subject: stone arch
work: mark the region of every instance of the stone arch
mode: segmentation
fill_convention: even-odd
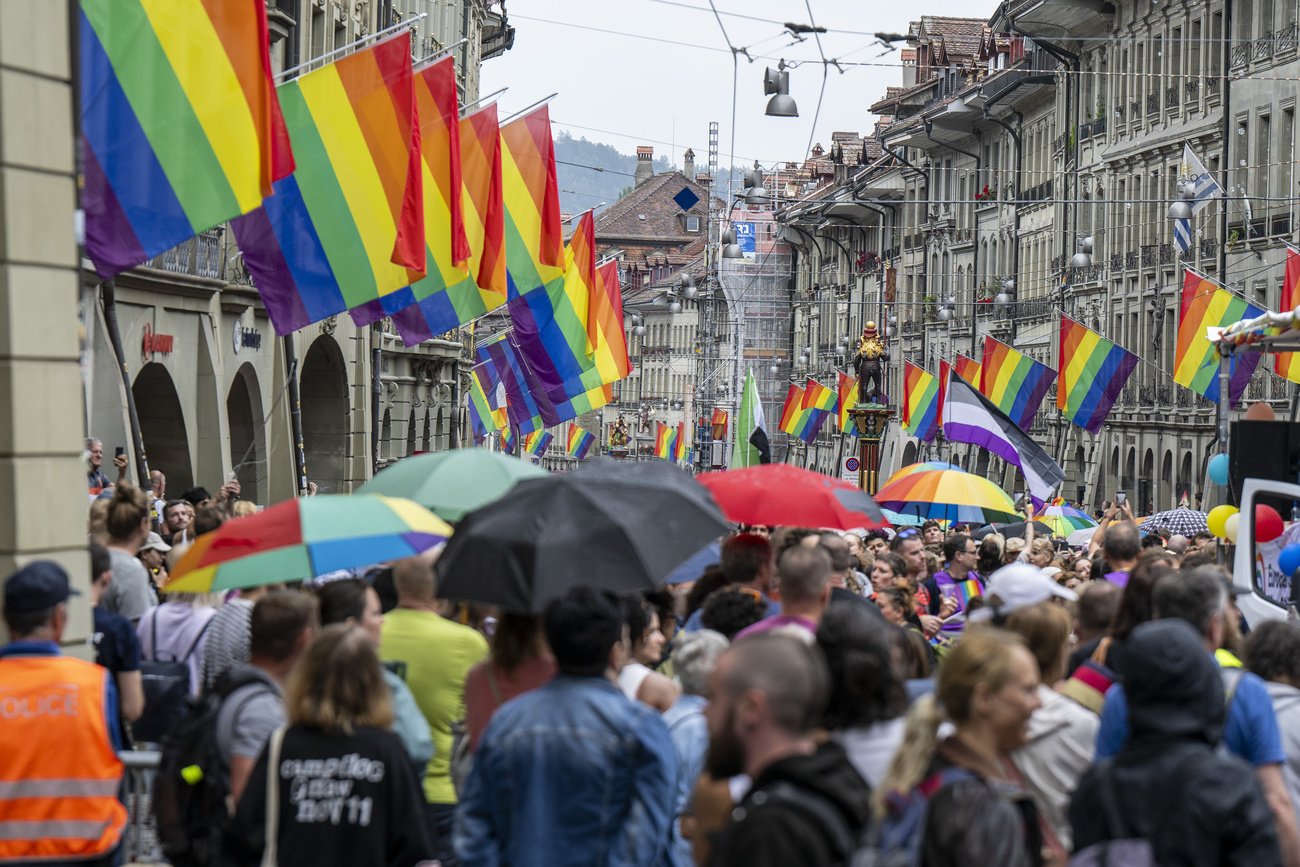
[[[1162,463],[1160,482],[1157,498],[1157,510],[1166,510],[1172,508],[1176,501],[1176,495],[1174,487],[1173,468],[1173,454],[1171,450],[1167,450]]]
[[[194,486],[193,466],[183,412],[175,386],[169,371],[161,363],[151,362],[143,366],[132,385],[145,452],[150,468],[162,470],[167,476],[169,489],[179,493]]]
[[[300,393],[302,408],[303,441],[308,479],[316,483],[321,493],[347,493],[350,489],[348,469],[348,437],[350,425],[350,409],[346,363],[337,342],[329,335],[322,335],[313,342],[304,357],[300,377]]]
[[[391,408],[385,408],[382,418],[380,444],[381,455],[382,459],[387,460],[392,459],[392,417]]]
[[[417,430],[416,411],[413,406],[408,420],[405,456],[408,457],[414,454],[416,450],[417,440]]]
[[[1138,481],[1138,498],[1137,503],[1133,508],[1134,515],[1148,514],[1148,503],[1154,499],[1154,465],[1155,459],[1153,450],[1148,448],[1143,458],[1141,475]]]
[[[1136,477],[1136,448],[1129,448],[1125,462],[1124,468],[1124,472],[1120,479],[1120,489],[1124,490],[1128,496],[1133,496]]]
[[[423,431],[423,450],[427,452],[432,450],[431,413],[426,412],[424,416]]]
[[[1180,500],[1183,494],[1187,494],[1190,505],[1193,499],[1191,495],[1192,479],[1192,457],[1191,452],[1185,452],[1180,462],[1180,466],[1177,479],[1177,488],[1175,494],[1175,501]]]
[[[1079,445],[1075,449],[1073,478],[1076,490],[1072,492],[1079,503],[1083,503],[1086,496],[1086,487],[1088,483],[1087,474],[1087,465],[1086,452],[1083,446]]]
[[[226,409],[229,428],[229,453],[232,470],[241,484],[241,498],[256,503],[265,503],[268,495],[268,468],[262,398],[255,368],[246,361],[236,373],[226,399]]]
[[[917,462],[917,444],[913,441],[909,441],[904,445],[902,461],[900,467],[905,467]]]

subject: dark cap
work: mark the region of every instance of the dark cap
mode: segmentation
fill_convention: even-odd
[[[4,605],[7,610],[18,612],[34,612],[52,608],[72,595],[80,595],[79,591],[70,588],[67,574],[61,566],[51,561],[36,561],[13,573],[6,581],[4,587]]]
[[[197,507],[199,503],[211,498],[211,494],[206,488],[200,487],[193,487],[185,491],[181,494],[182,499]]]

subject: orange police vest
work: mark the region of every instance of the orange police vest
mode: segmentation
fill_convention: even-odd
[[[112,747],[105,714],[105,668],[75,658],[56,656],[0,658],[0,860],[52,860],[90,858],[109,852],[118,843],[128,813],[117,797],[124,767]]]

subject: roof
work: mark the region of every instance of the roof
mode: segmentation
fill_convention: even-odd
[[[708,189],[693,179],[689,179],[678,170],[656,174],[603,211],[595,220],[596,238],[653,238],[661,240],[678,239],[684,244],[694,240],[696,235],[686,235],[678,217],[683,211],[673,198],[682,188],[689,188],[699,200],[687,213],[703,217],[708,215]]]

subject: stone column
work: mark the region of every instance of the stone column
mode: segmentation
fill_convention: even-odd
[[[73,599],[64,643],[83,647],[90,628],[86,542],[87,490],[81,456],[84,431],[78,333],[79,263],[73,228],[76,199],[74,113],[69,6],[65,3],[0,2],[0,582],[20,566],[38,558],[60,561],[84,595]]]

